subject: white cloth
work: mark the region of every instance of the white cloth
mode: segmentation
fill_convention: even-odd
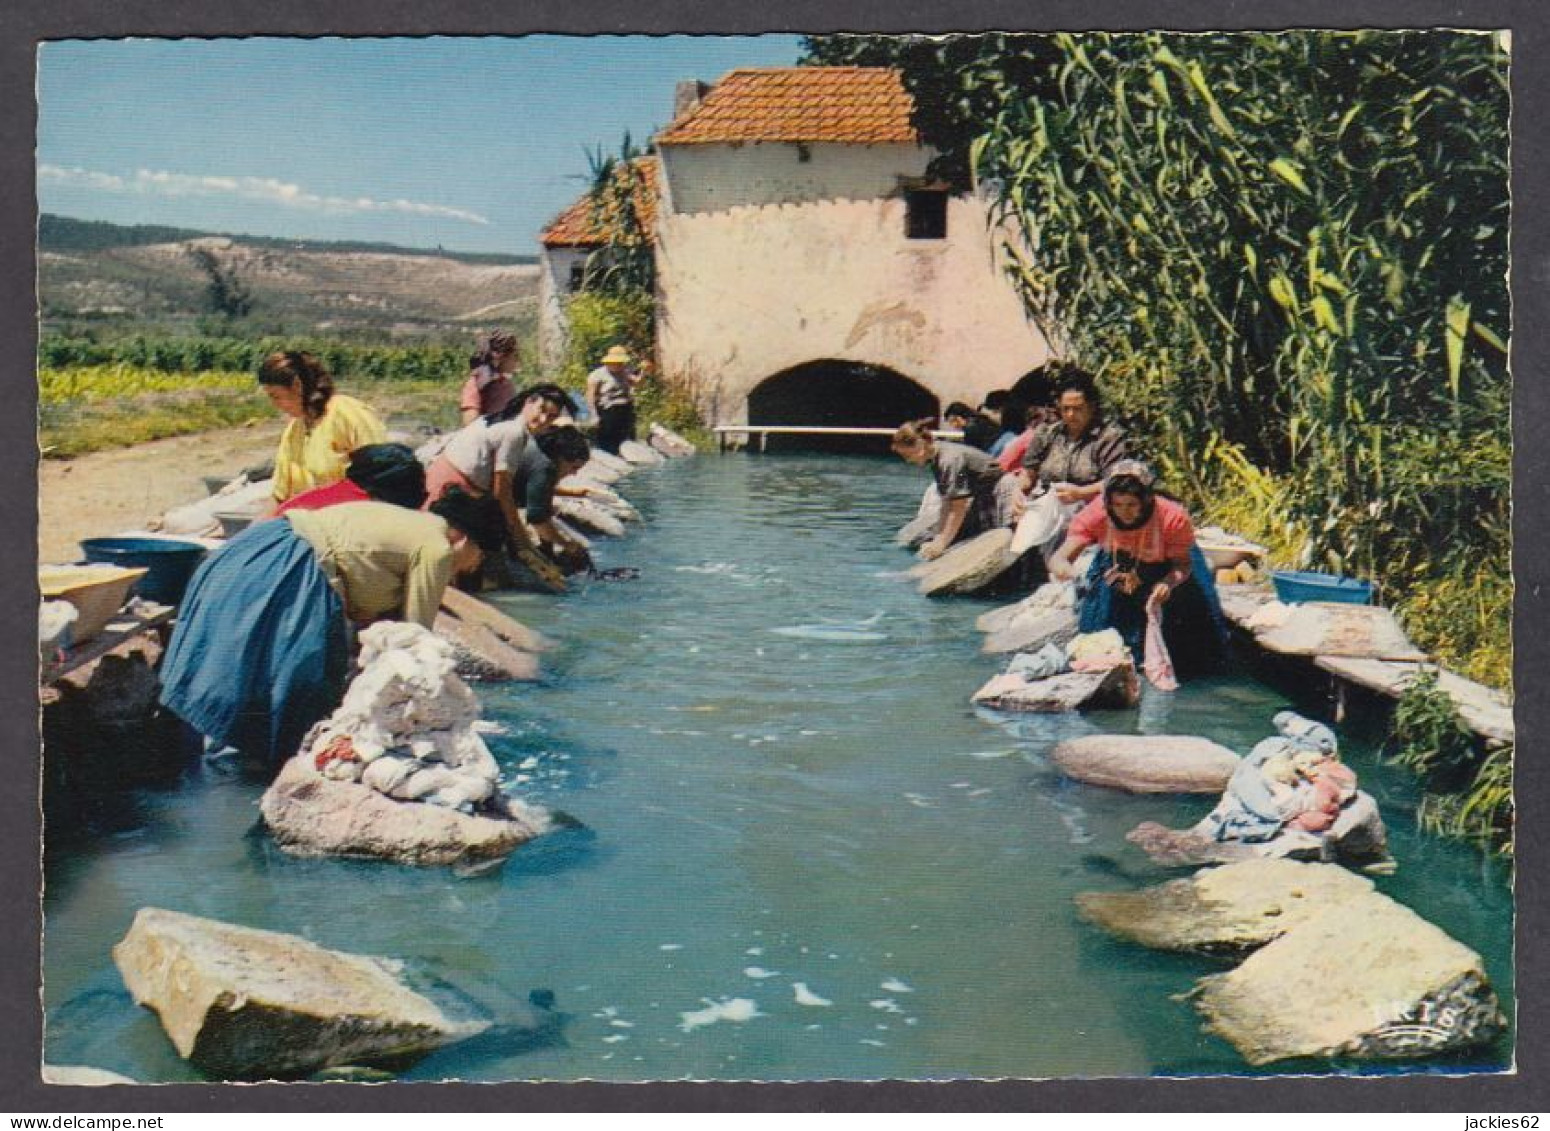
[[[326,757],[320,773],[333,779],[359,781],[388,796],[472,811],[496,794],[500,769],[477,731],[480,707],[474,694],[455,672],[454,647],[416,623],[383,621],[361,631],[360,672],[351,683],[339,708],[313,731],[307,754]],[[348,739],[353,758],[326,760],[327,749],[341,739]]]

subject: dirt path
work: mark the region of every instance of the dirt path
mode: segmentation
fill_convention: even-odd
[[[206,494],[201,476],[229,475],[272,458],[283,423],[279,418],[250,426],[149,442],[129,448],[91,454],[66,461],[44,460],[39,468],[39,562],[71,562],[79,557],[80,539],[139,528],[171,507],[198,500]]]

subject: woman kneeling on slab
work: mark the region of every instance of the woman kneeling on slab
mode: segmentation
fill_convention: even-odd
[[[984,452],[964,444],[936,439],[930,428],[931,420],[904,423],[895,432],[891,442],[892,450],[909,464],[930,467],[942,502],[941,516],[936,536],[919,548],[919,557],[929,560],[939,557],[955,543],[975,536],[1003,523],[997,496],[997,487],[1004,474],[997,461]]]
[[[1181,504],[1154,494],[1152,471],[1138,460],[1125,459],[1111,467],[1100,496],[1090,502],[1072,519],[1066,540],[1049,563],[1054,578],[1067,581],[1075,575],[1075,560],[1089,544],[1100,547],[1086,579],[1079,607],[1079,632],[1090,633],[1114,627],[1121,634],[1140,667],[1148,615],[1168,610],[1162,626],[1167,648],[1179,676],[1199,675],[1216,668],[1225,650],[1225,633],[1211,573],[1195,542],[1193,521]]]
[[[307,730],[339,705],[350,669],[347,619],[357,625],[395,618],[431,627],[451,577],[478,570],[484,553],[501,549],[505,531],[495,501],[452,490],[426,513],[379,501],[345,503],[319,510],[297,511],[247,528],[205,561],[191,579],[162,667],[162,704],[216,744],[233,747],[273,768],[296,752]]]

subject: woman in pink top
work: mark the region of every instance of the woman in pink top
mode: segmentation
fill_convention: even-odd
[[[1192,521],[1181,504],[1154,494],[1152,471],[1138,460],[1125,459],[1112,466],[1100,494],[1072,519],[1067,538],[1050,562],[1051,576],[1063,580],[1074,578],[1076,557],[1089,545],[1098,547],[1079,606],[1079,631],[1085,633],[1117,629],[1141,664],[1147,615],[1154,608],[1167,610],[1162,622],[1167,647],[1179,676],[1196,675],[1215,669],[1225,654],[1226,635],[1210,569],[1196,546]]]
[[[499,412],[510,404],[516,391],[510,376],[517,368],[519,357],[517,337],[509,331],[497,330],[479,339],[476,351],[470,359],[470,373],[461,391],[459,405],[462,423],[466,425],[479,417]]]

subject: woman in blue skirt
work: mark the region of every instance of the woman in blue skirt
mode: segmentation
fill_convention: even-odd
[[[320,510],[297,511],[249,527],[207,559],[191,579],[162,667],[162,704],[218,745],[231,746],[274,767],[294,753],[308,729],[339,705],[348,676],[350,658],[346,618],[358,625],[382,619],[403,619],[430,627],[451,577],[478,571],[484,552],[502,546],[503,528],[493,501],[454,491],[423,513],[380,501],[346,503]]]

